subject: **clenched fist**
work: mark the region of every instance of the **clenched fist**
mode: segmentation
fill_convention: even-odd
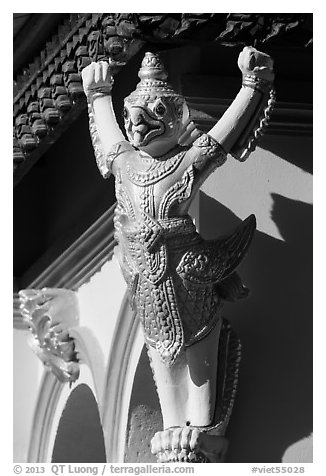
[[[268,55],[259,51],[252,47],[245,47],[239,56],[238,61],[238,65],[243,75],[254,75],[259,78],[268,81],[272,82],[274,78],[273,66],[273,62],[272,58]]]
[[[97,93],[110,94],[112,87],[114,81],[111,72],[109,63],[102,61],[99,62],[93,62],[83,69],[82,72],[83,87],[86,95],[87,96]]]

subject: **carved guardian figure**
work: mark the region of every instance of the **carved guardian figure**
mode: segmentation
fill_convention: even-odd
[[[115,176],[117,205],[115,215],[116,254],[129,291],[130,304],[142,325],[161,405],[165,430],[156,434],[152,442],[152,450],[160,461],[221,461],[226,449],[225,430],[231,413],[236,387],[240,345],[228,323],[221,316],[223,301],[243,298],[248,294],[236,271],[250,244],[255,228],[255,218],[251,214],[230,236],[210,241],[204,240],[198,233],[188,213],[191,202],[202,183],[214,170],[224,164],[228,153],[243,162],[253,149],[274,104],[272,59],[248,46],[240,54],[238,63],[243,76],[243,85],[237,97],[219,121],[208,134],[201,134],[190,120],[188,107],[183,97],[169,85],[164,67],[157,54],[146,53],[139,72],[140,81],[135,91],[126,98],[123,111],[127,141],[116,123],[111,98],[113,79],[110,63],[102,61],[90,64],[82,72],[84,89],[89,102],[90,130],[98,166],[103,177]]]

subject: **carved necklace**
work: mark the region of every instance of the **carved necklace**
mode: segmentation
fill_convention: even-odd
[[[188,148],[178,146],[158,158],[154,158],[139,152],[127,159],[126,169],[126,173],[130,181],[134,184],[140,186],[144,186],[151,185],[161,180],[175,171],[181,162]],[[179,150],[178,154],[175,150]]]

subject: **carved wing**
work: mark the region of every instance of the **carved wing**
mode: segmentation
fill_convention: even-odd
[[[217,249],[225,256],[225,268],[221,279],[224,279],[236,270],[246,253],[253,238],[256,227],[256,219],[254,215],[250,215],[242,223],[230,236],[224,239],[221,239],[216,242]]]
[[[226,278],[221,281],[214,286],[219,296],[224,300],[233,302],[237,300],[246,298],[249,294],[249,290],[243,283],[240,277],[237,272],[233,272]]]
[[[199,245],[184,254],[177,268],[177,272],[182,278],[195,284],[203,286],[219,282],[223,280],[233,273],[244,257],[252,240],[256,225],[255,215],[251,215],[228,237],[212,241],[204,241]]]

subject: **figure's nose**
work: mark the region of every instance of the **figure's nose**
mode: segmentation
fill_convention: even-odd
[[[130,111],[130,116],[133,126],[138,126],[144,122],[145,122],[145,120],[143,112],[141,108],[136,107],[132,107]]]

